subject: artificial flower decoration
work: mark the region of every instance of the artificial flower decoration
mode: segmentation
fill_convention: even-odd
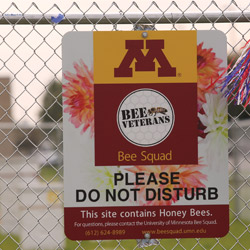
[[[63,94],[65,107],[64,112],[69,113],[70,117],[70,121],[77,129],[83,125],[82,133],[86,131],[89,127],[92,138],[94,134],[94,93],[93,74],[93,70],[89,70],[86,64],[81,60],[79,64],[74,62],[74,67],[76,72],[75,74],[68,72],[64,73],[64,77],[67,81],[63,86],[64,91]]]

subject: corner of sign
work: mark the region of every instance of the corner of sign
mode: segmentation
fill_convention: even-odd
[[[72,36],[72,33],[76,32],[74,31],[69,31],[65,33],[62,38],[62,43],[64,43],[68,38]]]

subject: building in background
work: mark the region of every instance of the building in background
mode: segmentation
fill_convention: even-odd
[[[0,92],[1,96],[0,101],[0,155],[6,157],[8,157],[12,155],[15,151],[15,139],[13,135],[14,135],[12,131],[14,126],[14,123],[12,118],[11,99],[10,78],[6,77],[2,77],[1,79],[0,77]]]

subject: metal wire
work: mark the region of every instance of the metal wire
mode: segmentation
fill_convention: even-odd
[[[0,99],[5,101],[0,101],[0,249],[4,250],[21,249],[27,250],[32,249],[84,249],[88,250],[95,249],[137,249],[136,241],[115,240],[111,241],[70,242],[66,239],[63,232],[63,190],[62,135],[61,116],[56,117],[51,111],[56,107],[61,109],[60,93],[52,92],[52,86],[61,79],[61,38],[67,31],[78,30],[134,30],[137,24],[151,24],[155,30],[198,29],[217,29],[222,30],[226,33],[228,40],[228,53],[231,57],[238,54],[243,44],[250,38],[249,25],[250,14],[249,5],[242,9],[233,1],[222,9],[213,1],[203,10],[193,1],[185,10],[174,1],[169,4],[168,9],[162,9],[153,1],[146,10],[142,10],[134,1],[127,10],[122,10],[114,1],[108,9],[103,10],[95,3],[83,10],[75,2],[67,11],[62,11],[59,6],[53,5],[47,12],[42,12],[34,2],[27,10],[22,12],[14,2],[7,10],[1,10],[0,21],[1,26],[0,41]],[[160,240],[160,244],[149,249],[249,249],[249,216],[250,136],[250,116],[249,109],[230,105],[229,146],[230,209],[231,230],[227,238],[206,240],[202,239],[186,239]],[[61,13],[61,20],[57,19]]]

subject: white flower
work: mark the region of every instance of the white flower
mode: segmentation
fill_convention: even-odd
[[[222,166],[227,156],[228,138],[228,132],[227,123],[228,119],[227,112],[227,103],[226,98],[223,97],[221,93],[217,94],[205,94],[206,102],[202,107],[205,114],[198,113],[198,116],[203,125],[207,128],[203,131],[207,134],[203,142],[206,146],[205,148],[207,161],[209,166],[218,168],[218,167]]]

